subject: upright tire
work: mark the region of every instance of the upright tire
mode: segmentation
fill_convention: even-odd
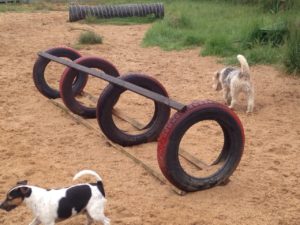
[[[97,117],[98,123],[103,132],[110,140],[123,146],[129,146],[155,141],[159,135],[164,126],[167,122],[169,118],[170,114],[170,108],[162,103],[155,102],[155,111],[150,123],[144,128],[143,133],[134,135],[126,133],[117,127],[113,120],[113,113],[112,111],[114,106],[118,101],[121,94],[127,90],[114,84],[109,84],[104,90],[101,95],[98,101],[97,108]],[[149,90],[168,97],[168,95],[165,89],[158,81],[151,77],[145,75],[135,74],[130,74],[119,78],[123,80],[134,84]]]
[[[33,68],[33,80],[35,85],[39,92],[45,96],[46,97],[52,99],[59,98],[60,96],[59,90],[57,90],[51,87],[50,86],[46,81],[45,76],[45,70],[47,66],[50,62],[51,60],[39,56],[36,61]],[[73,49],[66,47],[55,47],[57,48],[52,48],[47,50],[46,52],[57,57],[60,57],[67,58],[73,61],[81,57],[81,54],[76,51]],[[82,76],[78,77],[72,86],[72,88],[74,95],[77,95],[82,91],[86,84],[88,78],[87,76],[82,74]],[[61,76],[60,72],[59,74],[58,72],[59,77]]]
[[[178,112],[168,121],[159,138],[157,152],[159,165],[162,172],[169,181],[179,189],[189,192],[210,188],[227,180],[235,170],[241,159],[243,152],[245,139],[242,125],[236,114],[227,107],[218,103],[210,101],[200,101],[190,104],[185,112]],[[196,177],[187,173],[182,166],[179,159],[179,148],[181,140],[190,127],[205,120],[212,120],[217,122],[222,129],[224,136],[224,144],[220,152],[219,156],[213,164],[220,164],[221,167],[211,175],[203,177]]]
[[[64,72],[60,80],[60,94],[64,103],[67,107],[71,111],[75,114],[79,115],[86,118],[96,118],[96,107],[87,107],[83,105],[83,104],[76,100],[74,93],[72,91],[72,85],[77,76],[80,78],[81,74],[77,70],[67,67]],[[89,68],[95,68],[101,70],[105,73],[112,76],[117,77],[119,76],[119,73],[115,66],[109,62],[101,58],[97,57],[82,57],[74,61],[76,63]]]

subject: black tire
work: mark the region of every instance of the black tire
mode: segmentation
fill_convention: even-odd
[[[155,111],[151,122],[147,125],[147,129],[143,133],[135,135],[125,133],[116,126],[113,120],[112,111],[114,106],[117,102],[120,96],[127,89],[111,84],[109,84],[104,90],[101,95],[98,101],[97,108],[97,117],[98,123],[103,132],[110,140],[123,146],[129,146],[155,141],[159,135],[164,126],[167,122],[169,118],[170,114],[170,108],[162,103],[155,102]],[[151,77],[145,75],[135,74],[130,74],[119,78],[123,80],[134,84],[157,93],[163,95],[167,97],[168,95],[165,89],[158,81]]]
[[[186,112],[177,112],[169,121],[166,125],[159,138],[157,151],[158,157],[158,162],[161,170],[167,179],[175,186],[180,189],[188,192],[197,191],[210,188],[223,182],[227,181],[238,165],[241,159],[243,152],[245,139],[242,125],[236,114],[227,107],[218,103],[210,101],[199,101],[188,106]],[[195,177],[187,173],[183,168],[179,160],[179,146],[183,136],[191,126],[205,120],[214,120],[221,126],[224,136],[224,144],[218,159],[213,163],[214,165],[221,163],[221,168],[211,175],[204,177]]]
[[[46,97],[51,99],[55,99],[60,97],[60,95],[59,91],[49,86],[45,79],[45,70],[47,66],[50,62],[51,60],[39,56],[36,61],[33,68],[33,80],[35,85],[39,92],[45,96]],[[46,52],[54,56],[67,58],[73,61],[81,57],[81,54],[76,51],[73,49],[66,47],[55,47],[57,48],[52,48],[47,50]],[[74,83],[72,89],[73,87],[73,91],[74,95],[78,95],[83,89],[86,84],[88,77],[86,76],[80,76]]]
[[[96,118],[96,108],[92,107],[87,107],[82,104],[76,100],[75,96],[72,91],[72,84],[76,78],[76,76],[80,78],[80,74],[77,70],[67,67],[64,72],[60,80],[60,94],[64,103],[67,107],[71,111],[75,114],[79,115],[86,118]],[[76,63],[84,66],[90,68],[94,68],[102,70],[105,73],[112,76],[116,77],[120,76],[118,70],[109,62],[103,59],[96,57],[82,57],[74,61]]]

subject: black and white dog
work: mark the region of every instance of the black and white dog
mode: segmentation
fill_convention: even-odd
[[[37,225],[41,224],[48,225],[53,225],[57,222],[64,220],[80,213],[85,213],[87,216],[87,225],[91,224],[95,221],[100,221],[105,225],[109,225],[110,221],[104,214],[104,207],[106,202],[104,189],[101,177],[96,172],[89,170],[82,170],[74,176],[73,181],[84,175],[92,175],[96,177],[97,183],[86,183],[74,185],[67,188],[47,190],[36,186],[27,185],[27,181],[18,182],[16,186],[11,189],[7,194],[5,201],[0,204],[0,208],[4,210],[9,211],[24,203],[31,209],[35,217],[29,225]]]

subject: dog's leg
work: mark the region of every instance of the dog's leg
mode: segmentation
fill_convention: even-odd
[[[253,112],[254,104],[254,93],[253,88],[248,91],[250,92],[247,92],[248,101],[247,105],[247,109],[246,113],[250,113]]]
[[[231,87],[230,92],[231,98],[231,102],[229,106],[229,108],[234,109],[234,107],[237,101],[238,93],[236,89],[236,88],[233,87],[235,86]]]
[[[110,219],[106,217],[105,217],[103,221],[103,224],[106,225],[110,225]]]
[[[229,88],[224,88],[223,96],[226,101],[226,104],[229,105],[231,104],[231,100],[232,100]]]
[[[91,216],[87,213],[86,212],[87,220],[86,225],[91,225],[94,221]]]
[[[33,221],[28,225],[38,225],[42,223],[40,221],[37,217],[33,219]]]
[[[88,215],[91,217],[92,221],[100,221],[104,224],[102,225],[110,225],[110,219],[103,214],[103,212],[98,212],[98,213],[97,215],[94,211],[92,215]]]

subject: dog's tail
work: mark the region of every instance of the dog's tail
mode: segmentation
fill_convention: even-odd
[[[246,59],[243,55],[237,55],[237,58],[239,62],[240,62],[242,75],[246,75],[246,76],[248,75],[249,77],[250,73],[250,69],[248,63]]]
[[[95,177],[96,177],[97,182],[97,186],[99,190],[105,198],[105,193],[102,181],[102,179],[95,171],[89,170],[83,170],[79,172],[73,177],[73,181],[77,180],[80,177],[84,175],[91,175]]]
[[[97,182],[101,181],[102,183],[102,180],[100,176],[94,171],[90,170],[83,170],[79,172],[73,177],[73,181],[77,180],[78,178],[84,175],[91,175],[95,177],[96,177]]]

